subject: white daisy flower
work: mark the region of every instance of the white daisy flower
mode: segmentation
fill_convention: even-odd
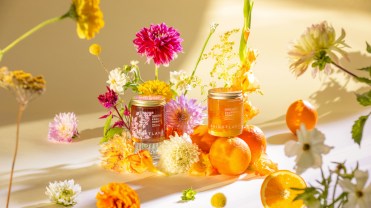
[[[322,165],[322,154],[327,154],[333,147],[324,144],[325,137],[323,133],[322,133],[316,129],[311,130],[307,130],[304,124],[302,124],[297,132],[298,141],[289,141],[285,144],[285,148],[284,148],[286,156],[291,157],[296,156],[295,160],[296,164],[294,168],[299,175],[309,168],[320,168]]]

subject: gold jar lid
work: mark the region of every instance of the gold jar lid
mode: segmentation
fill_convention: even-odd
[[[208,97],[214,99],[241,99],[242,97],[242,91],[240,90],[234,90],[230,88],[213,88],[208,91]]]
[[[165,97],[164,97],[160,95],[136,95],[138,96],[134,96],[131,100],[131,105],[145,107],[149,107],[164,106],[166,103]]]

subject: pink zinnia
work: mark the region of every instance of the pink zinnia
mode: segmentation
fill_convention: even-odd
[[[114,91],[107,87],[107,89],[108,91],[104,94],[99,95],[98,98],[99,102],[106,108],[108,109],[116,105],[116,103],[118,99],[118,94]]]
[[[133,42],[137,48],[138,53],[147,57],[147,62],[149,62],[152,58],[156,66],[163,65],[168,66],[170,61],[177,57],[177,53],[182,52],[183,49],[180,43],[184,40],[180,38],[180,34],[172,27],[167,27],[165,23],[155,25],[151,24],[149,28],[143,28],[136,34],[136,38]]]
[[[199,104],[198,105],[196,99],[187,100],[184,95],[180,95],[176,100],[172,100],[167,103],[165,107],[165,111],[166,115],[165,117],[166,121],[166,125],[177,131],[181,133],[185,133],[190,134],[192,133],[194,127],[202,123],[202,121],[206,114],[202,112],[207,108]]]
[[[73,138],[77,137],[78,136],[77,123],[78,122],[75,114],[70,112],[71,113],[62,113],[58,114],[54,117],[54,121],[49,123],[49,125],[48,140],[53,142],[64,143],[71,143]]]

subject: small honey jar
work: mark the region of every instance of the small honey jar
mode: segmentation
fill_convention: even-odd
[[[131,134],[133,139],[135,143],[135,152],[145,149],[149,150],[153,158],[157,160],[157,148],[165,138],[164,111],[164,106],[166,103],[164,96],[151,96],[137,95],[132,98],[131,103]]]
[[[209,134],[216,136],[223,137],[231,137],[236,136],[241,134],[243,129],[243,102],[242,91],[238,91],[228,88],[215,88],[208,91],[208,130]]]

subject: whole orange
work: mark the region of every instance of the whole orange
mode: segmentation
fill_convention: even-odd
[[[266,138],[263,132],[259,127],[252,125],[246,125],[243,129],[242,133],[238,137],[244,140],[248,145],[250,149],[251,153],[251,161],[250,165],[256,163],[254,162],[258,161],[262,154],[266,152],[266,147],[267,145]]]
[[[289,106],[289,107],[286,114],[286,123],[288,127],[291,131],[293,133],[296,135],[296,131],[299,129],[301,124],[304,123],[307,129],[312,129],[316,126],[317,122],[318,116],[317,112],[315,108],[310,102],[303,100],[297,100]]]
[[[203,152],[208,153],[212,144],[218,137],[211,135],[208,132],[208,126],[206,125],[199,125],[194,128],[194,132],[190,135],[190,137],[193,143],[197,144],[198,146]]]
[[[249,146],[242,139],[237,137],[229,138],[220,137],[212,144],[210,149],[209,156],[211,164],[217,169],[219,173],[226,175],[238,175],[244,173],[248,167],[250,163],[251,159],[251,154]]]

